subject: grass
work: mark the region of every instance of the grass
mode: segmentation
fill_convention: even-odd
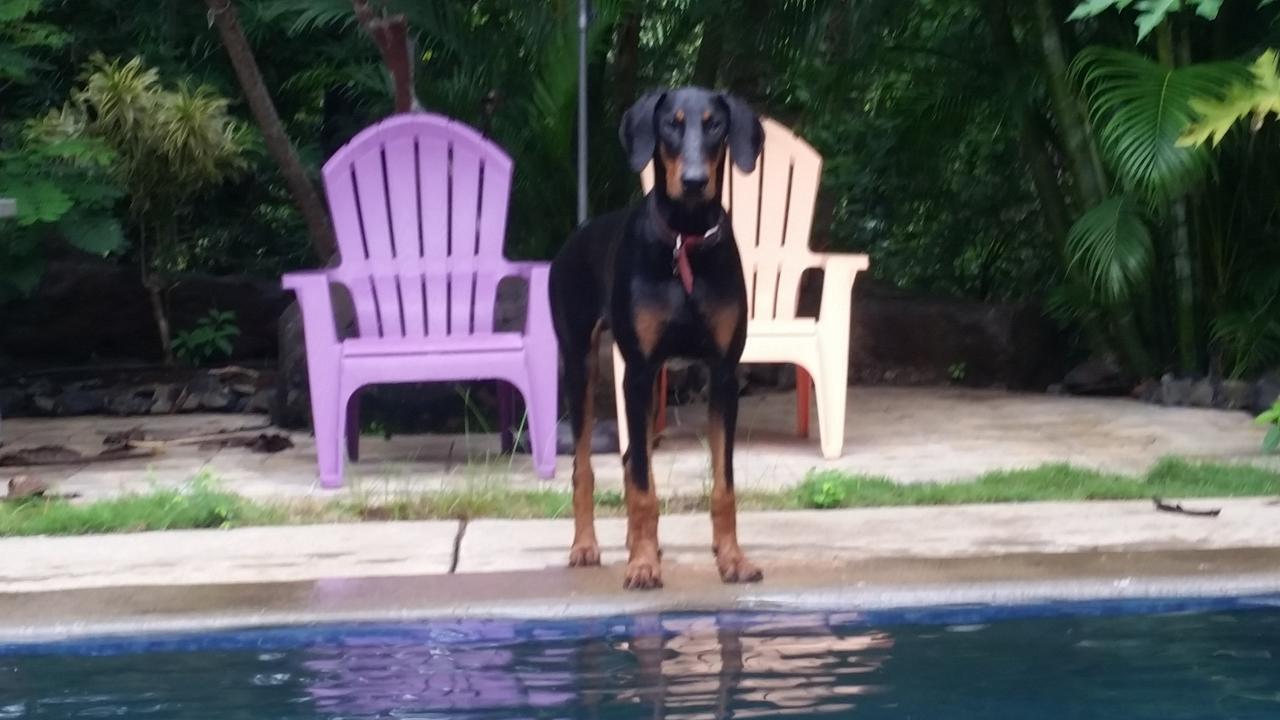
[[[571,516],[571,494],[562,491],[513,489],[494,484],[475,484],[464,489],[433,492],[400,491],[391,485],[357,486],[339,500],[262,503],[222,490],[211,476],[201,474],[181,489],[162,489],[92,502],[34,499],[0,504],[0,536],[71,535],[162,530],[386,520],[419,520],[469,518],[555,518]],[[1031,469],[989,473],[969,481],[904,485],[880,478],[826,471],[813,473],[794,489],[775,493],[739,492],[738,505],[744,510],[812,509],[1086,500],[1265,496],[1280,494],[1280,473],[1243,465],[1204,464],[1170,459],[1161,462],[1142,478],[1104,473],[1062,465],[1047,465]],[[706,512],[709,504],[705,496],[671,498],[663,502],[664,513]],[[608,516],[624,514],[622,493],[607,491],[596,494],[597,515]]]
[[[1197,463],[1166,458],[1144,476],[1138,478],[1083,469],[1063,464],[1052,464],[1030,469],[987,473],[973,480],[953,483],[898,484],[884,478],[857,476],[832,471],[812,473],[794,492],[799,507],[819,508],[938,505],[1050,501],[1119,500],[1158,497],[1180,498],[1260,496],[1280,494],[1280,473],[1251,466]]]
[[[15,502],[0,502],[0,536],[74,535],[182,529],[220,528],[253,525],[273,525],[288,522],[288,514],[282,507],[254,502],[219,488],[210,476],[198,475],[183,489],[162,488],[143,494],[131,494],[111,499],[82,503],[34,498]]]

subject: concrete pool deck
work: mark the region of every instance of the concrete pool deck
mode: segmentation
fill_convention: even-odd
[[[1150,502],[1049,503],[741,514],[743,544],[767,573],[763,585],[723,586],[709,554],[710,524],[705,514],[662,517],[665,590],[648,593],[622,592],[624,521],[599,520],[605,568],[571,571],[564,567],[573,524],[568,520],[373,523],[72,537],[0,539],[0,642],[21,642],[98,634],[464,616],[555,617],[680,610],[753,609],[857,609],[947,604],[1280,593],[1280,505],[1267,498],[1188,501],[1190,508],[1222,508],[1219,518],[1158,513]],[[990,471],[1058,462],[1138,474],[1166,455],[1277,466],[1277,460],[1257,455],[1262,432],[1245,413],[1163,408],[1120,399],[1085,399],[952,389],[854,388],[845,458],[822,461],[815,441],[789,437],[791,395],[744,397],[737,470],[741,489],[776,489],[794,485],[815,467],[886,476],[901,482],[959,479]],[[153,459],[76,466],[4,468],[0,476],[31,475],[92,499],[183,482],[204,471],[235,492],[258,498],[335,497],[315,487],[313,446],[307,434],[295,433],[296,448],[273,455],[180,445]],[[424,490],[494,482],[523,487],[567,488],[568,460],[551,483],[535,481],[526,457],[483,459],[497,448],[493,436],[365,439],[364,460],[350,473],[352,487]],[[106,433],[138,427],[192,435],[259,423],[251,416],[188,415],[158,418],[5,419],[3,452],[52,443],[96,453]],[[702,494],[708,476],[700,407],[675,409],[673,426],[657,455],[657,484],[663,495]],[[616,456],[596,457],[599,486],[607,490],[621,487]]]
[[[792,434],[794,395],[787,393],[743,397],[735,467],[740,490],[777,490],[798,484],[813,469],[834,469],[889,478],[903,483],[964,479],[994,470],[1023,468],[1056,462],[1137,475],[1166,455],[1230,462],[1251,462],[1280,468],[1280,459],[1258,456],[1263,431],[1243,412],[1161,407],[1125,399],[1064,397],[953,388],[854,387],[850,391],[845,456],[832,462],[821,458],[816,437],[803,441]],[[288,433],[296,447],[270,456],[241,449],[210,449],[192,445],[169,447],[158,457],[109,463],[0,469],[0,476],[24,474],[46,479],[62,491],[95,498],[186,482],[199,471],[210,474],[232,491],[258,499],[335,495],[317,488],[313,439],[307,433]],[[493,483],[530,488],[567,489],[570,459],[561,457],[556,480],[538,481],[526,456],[501,457],[495,435],[364,437],[361,462],[348,466],[348,487],[420,491]],[[244,427],[266,428],[264,417],[236,415],[178,415],[162,417],[87,417],[64,419],[5,419],[0,429],[6,452],[23,447],[63,444],[88,455],[100,451],[104,435],[137,427],[191,436]],[[654,460],[658,492],[663,495],[701,495],[709,483],[709,463],[704,441],[705,408],[696,405],[672,408],[670,425]],[[599,489],[621,490],[621,467],[615,453],[594,457]]]
[[[742,514],[740,527],[746,548],[767,571],[764,584],[727,587],[718,582],[708,548],[709,522],[705,515],[662,518],[666,589],[645,594],[621,591],[624,554],[620,519],[600,522],[606,566],[594,570],[564,569],[572,523],[567,520],[388,523],[0,540],[0,641],[26,641],[106,633],[466,616],[571,617],[637,612],[728,609],[859,609],[964,603],[1015,603],[1068,600],[1280,593],[1280,505],[1267,499],[1199,500],[1193,505],[1223,509],[1216,519],[1163,513],[1144,502],[1060,503]]]

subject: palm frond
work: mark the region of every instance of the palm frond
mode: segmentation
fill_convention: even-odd
[[[1101,150],[1124,190],[1135,193],[1156,206],[1182,195],[1203,179],[1210,166],[1210,154],[1201,148],[1178,147],[1177,140],[1196,114],[1191,104],[1198,98],[1217,98],[1229,87],[1247,77],[1247,70],[1238,63],[1208,63],[1179,68],[1165,67],[1135,52],[1096,47],[1083,51],[1073,65],[1073,74],[1080,82],[1089,104],[1090,114],[1098,130]]]
[[[1110,198],[1082,215],[1071,228],[1066,242],[1071,264],[1069,270],[1078,272],[1088,282],[1096,297],[1106,303],[1119,303],[1128,298],[1135,287],[1145,281],[1152,267],[1153,251],[1151,236],[1137,204],[1129,195]]]
[[[1197,118],[1185,130],[1176,143],[1181,147],[1199,147],[1211,139],[1215,148],[1231,129],[1243,118],[1253,115],[1251,128],[1256,132],[1271,113],[1280,116],[1280,74],[1277,67],[1278,56],[1275,50],[1267,50],[1249,67],[1252,77],[1247,81],[1234,84],[1220,97],[1198,97],[1191,100],[1191,108]]]
[[[356,18],[350,0],[262,0],[247,7],[256,21],[260,22],[285,24],[286,32],[293,36],[303,35],[312,31],[335,28],[348,28],[356,26]]]
[[[1226,370],[1230,376],[1237,378],[1271,367],[1280,360],[1280,322],[1269,312],[1254,311],[1234,311],[1221,314],[1211,322],[1211,340],[1222,352]]]

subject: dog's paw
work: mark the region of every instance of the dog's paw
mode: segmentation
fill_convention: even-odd
[[[577,544],[572,547],[570,552],[569,563],[569,567],[584,567],[599,566],[601,563],[601,556],[599,546],[594,543],[589,544]]]
[[[656,559],[632,559],[628,564],[623,588],[630,590],[648,590],[659,589],[663,587],[660,566]]]
[[[763,580],[763,571],[739,552],[733,553],[720,553],[717,558],[717,565],[723,583],[755,583]]]

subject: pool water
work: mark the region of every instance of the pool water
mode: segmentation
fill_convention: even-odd
[[[0,646],[0,718],[151,718],[277,720],[332,718],[853,718],[873,720],[1064,719],[1272,719],[1280,717],[1280,603],[1275,598],[1143,605],[1097,604],[1026,608],[952,608],[894,613],[662,615],[573,622],[462,621],[248,631],[179,637],[108,639],[61,644]]]

